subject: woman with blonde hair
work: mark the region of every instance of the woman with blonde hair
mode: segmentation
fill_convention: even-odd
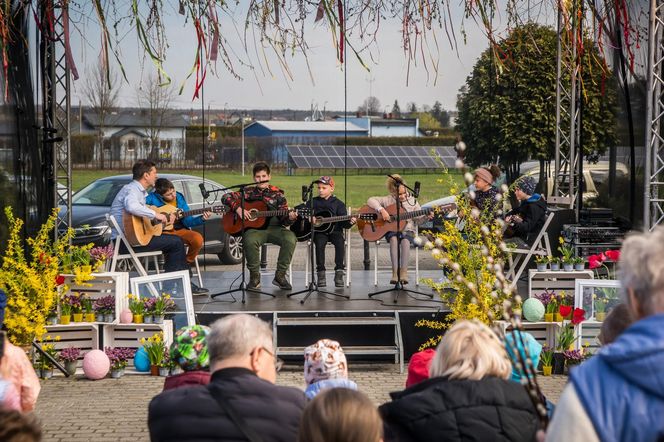
[[[488,440],[533,441],[538,427],[537,413],[524,387],[509,380],[512,372],[512,367],[503,344],[493,331],[479,321],[457,321],[443,336],[431,365],[429,379],[401,392],[391,394],[393,401],[382,405],[379,409],[387,428],[386,441],[447,440]]]
[[[383,442],[383,424],[376,408],[369,398],[362,392],[346,388],[332,388],[319,393],[305,408],[302,415],[297,442]]]

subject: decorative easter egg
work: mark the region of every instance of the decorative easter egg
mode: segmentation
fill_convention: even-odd
[[[121,313],[120,314],[120,323],[127,324],[132,323],[133,317],[132,312],[128,309],[123,309]]]
[[[88,379],[97,380],[104,378],[110,370],[110,361],[107,355],[102,350],[92,350],[85,354],[83,362],[83,372]]]
[[[136,351],[134,358],[134,366],[137,371],[142,372],[148,372],[150,369],[150,362],[146,350],[142,347]]]
[[[540,321],[543,317],[545,312],[545,308],[542,302],[535,298],[529,298],[524,302],[522,307],[523,315],[528,321],[535,322]]]

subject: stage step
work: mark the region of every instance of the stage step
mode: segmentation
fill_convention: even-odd
[[[394,355],[395,363],[399,363],[401,372],[404,372],[404,356],[399,313],[395,311],[382,316],[369,312],[364,312],[356,316],[335,316],[328,313],[324,314],[315,313],[294,315],[290,313],[281,314],[275,311],[273,315],[273,332],[274,346],[278,355],[287,356],[296,356],[303,355],[305,347],[298,345],[279,345],[279,330],[285,327],[302,327],[302,336],[315,335],[316,327],[343,327],[392,326],[394,330],[394,345],[345,345],[340,341],[346,355]],[[307,328],[313,332],[307,334]]]

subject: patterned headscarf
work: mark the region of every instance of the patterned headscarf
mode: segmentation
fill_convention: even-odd
[[[173,342],[171,346],[170,353],[171,360],[180,366],[185,371],[203,370],[209,367],[209,358],[206,337],[210,331],[209,327],[198,325],[183,327],[177,331]]]
[[[328,339],[322,339],[314,344],[305,348],[304,355],[304,376],[307,383],[309,385],[322,380],[342,378],[345,379],[348,377],[346,357],[339,343],[336,341]]]

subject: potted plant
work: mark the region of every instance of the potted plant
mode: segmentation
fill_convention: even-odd
[[[110,295],[99,298],[98,302],[99,301],[104,318],[103,321],[109,323],[113,323],[115,318],[115,298],[113,295]]]
[[[133,323],[143,323],[144,319],[145,307],[144,300],[137,296],[132,294],[128,294],[129,304],[129,309],[133,316]]]
[[[58,317],[57,312],[56,310],[52,310],[47,314],[46,321],[48,325],[57,325],[58,323]]]
[[[561,322],[565,319],[570,319],[571,317],[572,309],[571,305],[574,299],[566,295],[565,291],[562,291],[557,297],[557,302],[558,308],[555,312],[554,322]]]
[[[549,322],[553,322],[553,313],[549,314],[548,311],[549,305],[552,301],[555,296],[555,292],[550,292],[546,289],[544,292],[532,295],[533,297],[541,302],[545,308],[544,321]]]
[[[53,364],[48,357],[39,352],[37,358],[35,367],[38,371],[39,377],[43,379],[50,379],[53,375]],[[55,348],[54,342],[58,342],[60,339],[59,335],[52,339],[50,335],[45,337],[45,342],[40,340],[40,346],[44,353],[45,353],[53,359],[58,358],[58,352]]]
[[[546,271],[549,261],[549,256],[544,256],[540,255],[535,258],[535,259],[537,266],[537,270],[541,272]]]
[[[585,262],[583,258],[581,257],[577,257],[575,258],[574,259],[574,270],[579,271],[583,271],[585,268]]]
[[[150,372],[152,376],[159,376],[159,366],[162,362],[165,348],[161,331],[148,338],[141,338],[141,343],[147,354],[151,365]]]
[[[585,360],[585,355],[583,354],[583,350],[579,349],[580,350],[574,349],[575,350],[570,350],[563,352],[563,354],[568,371],[574,366],[578,365]]]
[[[164,352],[162,360],[159,364],[159,376],[164,377],[168,377],[170,373],[172,362],[170,358],[170,354],[168,348],[164,347]]]
[[[154,322],[153,317],[155,312],[154,308],[156,300],[156,297],[152,296],[147,298],[143,298],[145,314],[144,312],[144,322],[150,324]]]
[[[66,296],[67,300],[71,307],[72,315],[72,322],[83,322],[83,312],[82,314],[83,309],[81,299],[81,295],[78,293],[74,293]]]
[[[101,271],[107,272],[110,268],[110,260],[112,259],[114,252],[114,248],[112,244],[108,244],[107,246],[99,246],[91,248],[89,253],[91,257],[95,262],[97,268]]]
[[[81,303],[84,313],[84,321],[90,323],[95,321],[95,315],[93,311],[93,300],[86,294],[84,292],[81,296]]]
[[[60,360],[64,362],[67,373],[71,376],[76,374],[78,359],[81,353],[81,349],[77,347],[69,347],[60,351],[59,356]]]
[[[560,262],[559,258],[555,257],[551,257],[549,261],[550,266],[552,271],[556,271],[560,270]]]
[[[545,321],[548,322],[560,322],[555,320],[556,313],[558,310],[558,300],[555,293],[551,293],[550,300],[546,306],[545,315]]]
[[[564,239],[561,237],[559,237],[559,244],[558,251],[560,252],[564,270],[567,271],[572,271],[574,266],[574,249],[566,245]]]
[[[60,324],[65,325],[69,324],[71,320],[71,311],[72,309],[66,296],[60,299]]]
[[[593,294],[592,298],[593,298],[595,317],[596,321],[604,321],[606,317],[606,311],[609,300],[606,297],[598,298],[596,294]]]
[[[96,322],[105,322],[105,313],[106,309],[104,304],[103,301],[104,297],[100,298],[96,298],[93,303],[93,307],[95,312],[95,318]]]
[[[554,353],[552,348],[546,345],[544,345],[540,356],[542,367],[543,376],[549,376],[552,374],[553,354]]]
[[[111,377],[116,379],[121,377],[124,375],[124,371],[127,365],[129,359],[134,357],[136,349],[124,347],[117,347],[113,348],[109,347],[105,347],[104,351],[109,358],[111,365]]]
[[[155,300],[153,310],[154,318],[154,322],[159,324],[163,323],[164,317],[166,313],[175,309],[175,303],[167,293],[163,293],[159,296],[155,297]]]

